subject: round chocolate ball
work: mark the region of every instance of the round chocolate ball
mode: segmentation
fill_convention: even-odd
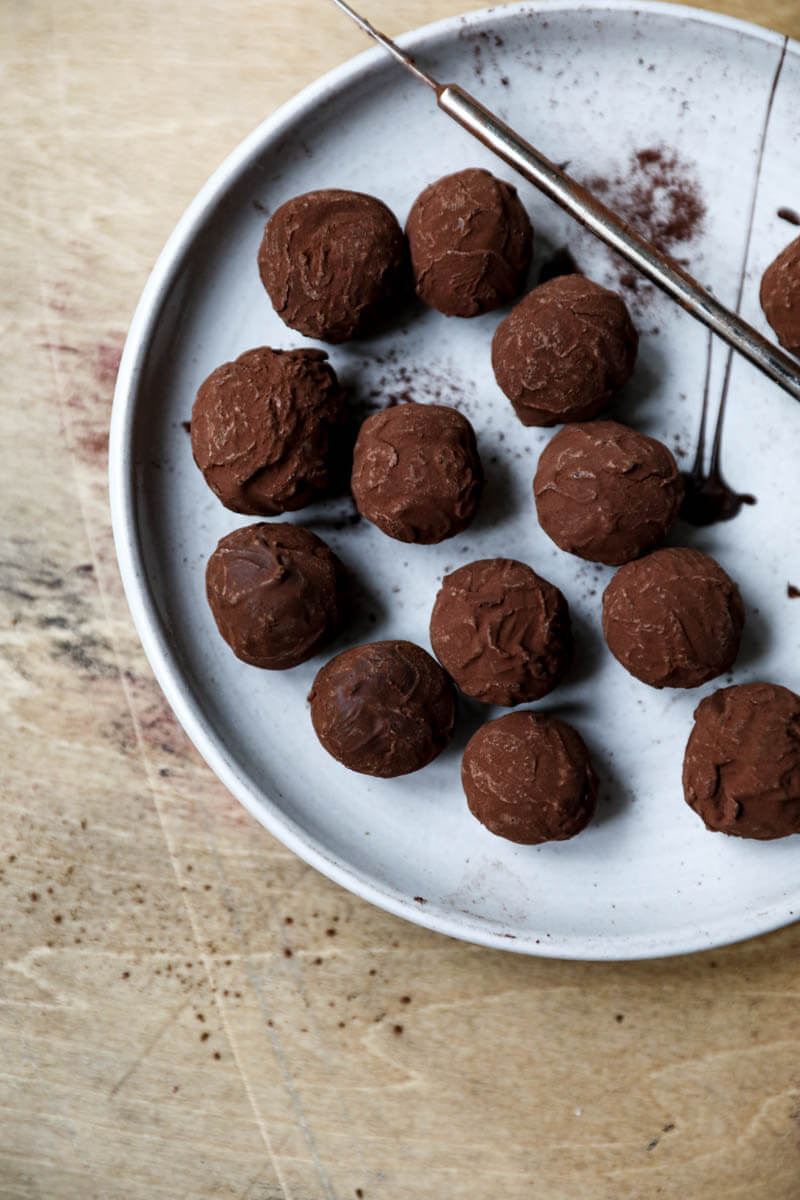
[[[703,700],[695,711],[695,723],[686,747],[683,770],[683,785],[686,802],[702,819],[708,829],[739,837],[768,840],[800,833],[800,696],[784,687],[769,683],[752,683],[723,688]]]
[[[282,205],[267,222],[258,255],[259,275],[277,313],[286,324],[306,336],[337,344],[370,332],[395,310],[410,290],[408,247],[402,230],[389,208],[374,196],[337,189],[328,189],[301,194]]]
[[[335,631],[340,617],[339,587],[340,566],[333,552],[318,536],[299,526],[286,523],[258,523],[234,530],[220,540],[206,567],[206,589],[208,601],[219,631],[238,658],[257,667],[280,670],[293,667],[313,656]]]
[[[781,345],[795,355],[800,356],[800,236],[785,248],[764,272],[760,289],[760,301],[767,320],[775,332]]]
[[[630,377],[637,354],[638,336],[621,296],[600,286],[578,273],[554,277],[527,294],[498,326],[492,344],[492,363],[497,382],[524,425],[548,426],[562,422],[587,420],[596,416]]]
[[[510,841],[523,844],[537,844],[568,839],[581,832],[592,818],[596,804],[596,780],[585,744],[574,728],[557,717],[521,710],[503,716],[482,726],[467,743],[462,762],[462,782],[470,811],[491,832]]]
[[[430,639],[435,654],[462,692],[485,703],[508,706],[541,698],[559,684],[571,660],[572,642],[568,605],[561,591],[521,562],[501,557],[470,563],[445,576],[434,605],[430,626]]]
[[[437,662],[418,645],[405,641],[382,641],[356,646],[337,655],[318,672],[309,696],[313,727],[324,749],[342,764],[356,772],[386,778],[400,776],[423,768],[443,750],[452,737],[455,717],[455,693],[451,680]]]
[[[691,548],[663,548],[618,569],[604,593],[602,623],[606,644],[624,668],[641,681],[654,687],[694,688],[729,670],[737,657],[745,614],[738,586],[710,556]]]
[[[533,487],[538,517],[541,527],[561,549],[588,560],[613,565],[625,563],[648,551],[667,535],[678,514],[683,494],[683,479],[671,452],[662,442],[616,422],[600,421],[567,425],[554,435],[540,456]]]
[[[411,402],[373,413],[360,427],[354,450],[351,489],[359,512],[389,536],[404,542],[431,544],[459,534],[473,519],[482,489],[483,473],[473,429],[468,420],[452,407]]]
[[[238,513],[270,516],[301,508],[329,489],[341,445],[345,414],[344,394],[324,352],[310,349],[283,351],[264,347],[246,352],[234,361],[219,366],[201,385],[194,403],[191,420],[191,440],[194,459],[212,490],[226,507]]]
[[[522,288],[532,258],[533,234],[530,222],[514,187],[482,169],[467,169],[441,178],[427,187],[413,203],[406,225],[415,287],[420,298],[427,304],[448,316],[471,317],[487,312],[512,300]]]

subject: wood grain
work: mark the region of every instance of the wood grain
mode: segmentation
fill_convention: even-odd
[[[221,159],[263,116],[313,78],[363,48],[361,36],[321,0],[216,3],[31,1],[0,12],[6,97],[0,116],[3,161],[0,275],[6,384],[0,413],[3,519],[0,529],[0,794],[4,833],[0,865],[3,934],[0,982],[0,1195],[5,1200],[222,1196],[253,1200],[545,1198],[549,1200],[797,1200],[800,1190],[800,926],[719,952],[662,962],[616,965],[530,961],[449,941],[384,915],[318,876],[257,826],[211,775],[178,728],[144,660],[121,592],[110,535],[105,480],[106,434],[114,378],[126,326],[151,264],[186,204]],[[467,0],[370,0],[369,11],[390,33],[473,7]],[[711,6],[800,36],[797,0]]]

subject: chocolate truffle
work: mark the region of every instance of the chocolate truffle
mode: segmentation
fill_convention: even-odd
[[[781,345],[795,355],[800,356],[800,236],[785,248],[765,271],[761,281],[760,300],[762,308]]]
[[[445,577],[435,602],[430,624],[430,636],[435,655],[464,693],[485,703],[508,706],[541,698],[559,683],[571,659],[572,643],[568,605],[561,591],[521,562],[501,557],[469,563]]]
[[[585,744],[573,727],[558,718],[529,711],[522,711],[505,715],[482,726],[467,743],[462,762],[462,781],[470,812],[494,834],[516,843],[533,844],[569,839],[583,830],[594,814],[596,802],[596,781]]]
[[[239,513],[271,516],[301,508],[320,496],[330,485],[345,422],[344,394],[324,352],[310,349],[283,351],[265,347],[249,351],[216,369],[199,388],[191,415],[191,441],[194,458],[210,487],[225,506]]]
[[[703,700],[695,711],[695,723],[686,748],[683,771],[683,785],[686,802],[702,819],[708,829],[739,837],[768,840],[800,833],[800,697],[785,687],[769,683],[753,683],[723,688]]]
[[[449,677],[434,659],[418,645],[405,641],[382,641],[353,647],[337,655],[318,672],[309,696],[312,723],[321,744],[333,757],[353,771],[385,778],[399,776],[418,770],[433,760],[451,740],[455,716],[455,693]]]
[[[332,188],[297,196],[280,207],[267,222],[258,256],[260,277],[277,313],[286,324],[306,336],[337,344],[372,331],[400,304],[411,289],[407,242],[397,220],[387,206],[373,196]]]
[[[206,572],[206,595],[220,633],[238,658],[255,666],[275,670],[291,668],[313,656],[336,629],[340,613],[339,593],[340,567],[335,555],[319,537],[302,527],[286,523],[259,523],[237,529],[222,538],[209,560]]]
[[[361,426],[354,449],[351,488],[359,512],[389,536],[404,542],[435,543],[458,534],[472,522],[479,500],[484,478],[473,429],[469,421],[454,408],[410,402],[372,414]]]
[[[492,363],[497,383],[510,400],[520,420],[526,425],[548,426],[562,422],[588,420],[601,411],[633,371],[639,339],[622,297],[577,273],[553,277],[527,294],[498,326],[492,343]]]
[[[419,297],[427,304],[448,316],[471,317],[487,312],[512,300],[523,287],[532,256],[533,235],[530,222],[514,187],[482,169],[468,169],[441,178],[427,187],[414,202],[406,224],[415,286]]]
[[[603,595],[603,632],[610,651],[633,676],[654,687],[690,688],[699,686],[730,669],[736,659],[744,622],[744,609],[738,588],[724,570],[708,555],[690,548],[663,548],[618,569]]]
[[[682,477],[671,452],[663,443],[612,420],[567,425],[556,434],[541,453],[533,486],[538,517],[541,527],[560,548],[587,560],[613,565],[623,564],[649,550],[666,536],[676,519],[683,495]]]

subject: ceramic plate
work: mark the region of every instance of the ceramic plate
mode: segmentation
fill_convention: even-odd
[[[493,379],[488,348],[501,312],[465,322],[418,308],[378,339],[330,348],[331,361],[363,411],[403,398],[454,404],[476,428],[489,483],[477,519],[465,534],[436,546],[405,546],[353,516],[344,499],[293,516],[323,536],[364,585],[359,618],[328,653],[373,638],[408,638],[427,647],[431,606],[443,573],[475,558],[502,555],[523,559],[565,591],[578,642],[575,665],[565,684],[537,706],[573,721],[590,746],[603,785],[597,820],[573,841],[533,848],[512,845],[490,835],[468,814],[458,777],[462,748],[480,721],[500,714],[465,701],[453,745],[423,772],[389,782],[351,774],[323,752],[311,730],[306,697],[322,657],[285,673],[263,673],[238,661],[217,634],[204,598],[205,562],[222,534],[249,521],[222,508],[193,464],[186,428],[196,388],[212,369],[250,347],[308,345],[276,317],[257,277],[256,256],[266,216],[294,194],[321,187],[346,187],[378,194],[404,220],[416,193],[441,174],[475,165],[514,175],[435,109],[432,95],[376,49],[346,64],[307,89],[254,132],[217,171],[180,221],[148,283],[133,322],[120,369],[112,422],[111,487],[115,536],[128,599],[149,659],[181,723],[215,772],[249,811],[292,850],[345,887],[403,917],[456,937],[526,953],[574,958],[627,959],[687,952],[750,936],[789,922],[800,912],[800,837],[762,845],[708,833],[681,798],[681,762],[695,706],[715,685],[689,692],[652,690],[628,676],[604,648],[600,631],[601,593],[612,572],[561,553],[537,526],[530,488],[537,458],[552,432],[521,427]],[[756,295],[761,271],[796,233],[776,212],[798,201],[800,47],[773,33],[718,16],[672,5],[550,2],[505,7],[443,22],[402,39],[428,70],[467,87],[580,179],[597,179],[615,203],[635,198],[648,218],[688,196],[707,212],[678,229],[672,250],[724,299],[765,330]],[[723,459],[730,482],[758,499],[733,520],[699,529],[680,524],[671,539],[714,553],[740,584],[748,611],[747,632],[734,676],[716,682],[772,679],[800,691],[800,599],[789,599],[787,584],[800,585],[798,463],[800,407],[745,362],[732,361]],[[610,412],[667,441],[687,467],[697,429],[707,368],[712,415],[721,395],[727,354],[676,306],[625,275],[623,265],[530,187],[517,181],[538,235],[531,282],[554,249],[566,243],[585,274],[625,290],[642,337],[637,372]]]

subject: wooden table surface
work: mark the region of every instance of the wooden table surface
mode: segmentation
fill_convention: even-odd
[[[119,0],[106,6],[82,0],[7,0],[0,13],[4,70],[1,282],[5,388],[0,413],[2,523],[0,527],[0,740],[2,973],[0,977],[0,1197],[4,1200],[190,1197],[311,1200],[478,1200],[798,1200],[800,1186],[800,925],[732,948],[674,960],[616,965],[531,960],[457,943],[383,914],[316,874],[259,827],[212,776],[177,725],[145,661],[124,602],[110,534],[106,487],[107,429],[114,379],[128,320],[153,262],[184,207],[228,151],[268,113],[312,79],[365,47],[361,37],[325,0]],[[369,12],[392,33],[473,7],[470,0],[368,0]],[[722,0],[712,6],[800,37],[799,0]]]

